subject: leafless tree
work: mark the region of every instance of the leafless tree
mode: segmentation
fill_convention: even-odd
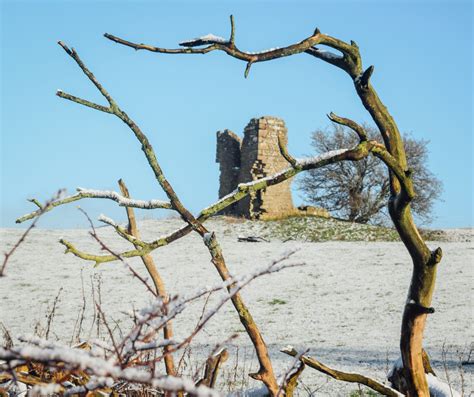
[[[327,166],[319,170],[310,170],[299,179],[298,186],[307,201],[312,204],[323,207],[331,212],[334,216],[354,222],[380,224],[385,224],[389,218],[387,211],[387,205],[390,195],[390,190],[388,172],[385,166],[374,156],[370,156],[357,162],[341,162]],[[432,208],[434,203],[439,197],[442,191],[442,183],[430,171],[427,166],[428,156],[428,141],[414,138],[408,135],[403,135],[403,141],[407,158],[408,166],[413,172],[412,176],[414,187],[417,193],[411,204],[412,209],[417,218],[426,223],[430,223],[432,219]],[[349,129],[340,125],[333,123],[330,129],[315,131],[312,135],[312,146],[317,154],[353,146],[357,144],[357,139]],[[369,139],[380,141],[380,134],[375,128],[364,125]]]

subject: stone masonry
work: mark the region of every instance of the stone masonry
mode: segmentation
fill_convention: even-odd
[[[281,132],[286,144],[287,138],[287,130],[283,120],[273,117],[266,116],[252,119],[245,128],[243,140],[229,130],[217,131],[217,144],[216,161],[220,166],[220,178],[219,199],[233,191],[239,183],[250,182],[276,173],[288,167],[288,163],[280,153],[278,142],[278,137]],[[278,184],[251,194],[223,211],[227,215],[241,216],[252,219],[263,219],[288,215],[296,210],[293,205],[290,187],[291,180]]]

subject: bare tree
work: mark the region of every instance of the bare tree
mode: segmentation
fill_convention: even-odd
[[[328,166],[316,171],[310,170],[299,179],[298,186],[307,201],[312,204],[323,207],[331,212],[334,216],[354,222],[380,224],[386,223],[388,218],[387,205],[390,195],[389,179],[386,167],[374,156],[370,156],[358,162],[342,162]],[[442,182],[434,176],[427,167],[428,153],[428,141],[404,135],[403,141],[407,157],[408,166],[413,172],[413,183],[417,194],[411,204],[414,214],[425,223],[432,222],[432,208],[434,203],[439,197],[442,191]],[[315,131],[312,135],[312,146],[317,154],[352,146],[357,145],[357,139],[349,129],[340,125],[333,123],[330,129]],[[375,128],[364,125],[369,139],[379,141],[381,136]]]
[[[356,42],[348,43],[315,30],[309,37],[295,44],[256,53],[244,52],[235,45],[235,21],[231,16],[231,31],[229,39],[208,35],[181,43],[181,48],[169,49],[131,42],[106,33],[105,38],[134,49],[167,54],[204,54],[214,51],[222,51],[235,58],[247,62],[244,76],[248,76],[251,66],[257,63],[297,54],[304,53],[344,70],[348,74],[361,101],[375,122],[383,139],[383,144],[368,138],[368,134],[362,126],[351,120],[331,113],[329,117],[332,121],[348,127],[356,133],[359,140],[354,147],[330,151],[313,158],[298,160],[290,155],[281,140],[280,148],[290,167],[276,174],[245,184],[240,184],[236,190],[203,210],[196,218],[185,208],[164,174],[148,139],[135,122],[124,112],[81,60],[75,50],[60,42],[63,49],[75,62],[108,102],[108,107],[59,91],[57,96],[115,116],[127,125],[138,140],[158,183],[166,193],[169,202],[131,200],[117,193],[83,189],[77,194],[50,204],[43,212],[59,205],[85,198],[102,198],[111,199],[127,207],[152,208],[170,208],[177,212],[187,225],[166,236],[147,242],[131,235],[118,225],[114,225],[118,234],[139,248],[115,254],[96,255],[81,251],[68,241],[61,240],[67,251],[81,258],[98,264],[136,256],[143,256],[193,231],[201,236],[210,253],[211,260],[222,279],[230,283],[227,288],[231,293],[233,286],[232,281],[215,234],[209,231],[203,224],[206,219],[249,194],[284,181],[303,171],[320,168],[341,161],[358,161],[372,154],[381,160],[389,169],[390,198],[388,204],[389,214],[412,259],[413,270],[402,322],[400,345],[407,382],[405,393],[409,396],[429,396],[428,387],[422,357],[422,344],[427,315],[435,310],[430,307],[436,279],[437,266],[443,254],[440,248],[431,251],[423,240],[414,222],[411,211],[411,204],[416,195],[413,185],[413,172],[409,169],[402,137],[393,118],[379,98],[370,80],[374,67],[363,68],[361,56]],[[231,300],[246,331],[254,346],[260,366],[259,370],[252,377],[263,382],[272,396],[277,396],[280,391],[263,337],[240,295],[236,293],[231,295]],[[40,212],[36,211],[20,218],[18,222],[37,217]],[[339,53],[320,50],[319,45],[330,47]],[[283,392],[289,397],[292,393],[292,387],[284,387]],[[295,378],[287,386],[295,384]]]

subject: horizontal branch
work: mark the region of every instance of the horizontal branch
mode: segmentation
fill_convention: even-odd
[[[299,359],[305,364],[337,380],[365,385],[373,390],[386,396],[395,397],[403,397],[404,395],[396,390],[372,378],[356,373],[344,372],[328,367],[315,359],[302,354]],[[299,354],[293,347],[289,346],[280,351],[294,357],[298,356]]]
[[[113,113],[113,110],[109,107],[108,107],[101,105],[95,103],[75,96],[64,92],[61,90],[57,90],[56,94],[57,96],[88,107],[107,113]]]
[[[313,34],[299,42],[284,47],[274,48],[258,52],[246,52],[238,49],[235,43],[235,25],[233,16],[231,16],[231,35],[229,40],[224,39],[216,35],[210,34],[193,39],[184,41],[179,44],[186,48],[178,48],[172,49],[134,42],[121,38],[105,32],[104,37],[116,43],[138,50],[144,50],[157,53],[170,54],[204,54],[214,51],[222,51],[237,59],[247,62],[245,77],[247,77],[251,65],[258,62],[262,62],[289,56],[305,52],[327,62],[337,66],[345,70],[354,78],[360,74],[362,69],[358,46],[353,42],[348,44],[340,40],[322,33],[316,28]],[[326,51],[322,51],[315,47],[317,45],[326,45],[341,52],[343,55],[334,54]]]
[[[44,207],[22,216],[16,220],[16,223],[20,223],[34,218],[45,212],[47,212],[58,206],[71,203],[86,198],[109,199],[118,203],[120,206],[137,208],[142,209],[173,209],[169,202],[158,200],[150,200],[146,201],[142,200],[136,200],[125,197],[114,191],[104,191],[80,188],[77,188],[78,193],[74,195],[66,197],[62,199],[50,202]],[[31,199],[28,201],[35,200],[36,199]]]
[[[331,151],[318,156],[306,159],[296,159],[295,165],[287,168],[273,175],[254,181],[239,184],[235,190],[201,211],[196,219],[198,223],[203,223],[213,215],[242,199],[251,193],[278,184],[291,178],[302,171],[307,170],[316,169],[335,162],[347,160],[350,161],[356,161],[368,156],[370,152],[370,142],[362,142],[352,149],[346,149]],[[117,260],[117,256],[123,258],[127,258],[145,255],[160,247],[164,246],[186,235],[193,230],[192,226],[188,224],[166,236],[163,236],[152,242],[144,244],[142,249],[126,251],[117,255],[95,255],[78,250],[73,244],[63,239],[59,242],[66,247],[66,252],[71,253],[82,259],[92,261],[96,264],[111,262]]]

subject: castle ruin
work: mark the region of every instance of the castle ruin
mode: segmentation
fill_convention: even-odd
[[[243,140],[230,130],[217,131],[217,140],[216,162],[220,164],[220,176],[219,199],[236,189],[238,184],[253,181],[276,173],[288,167],[288,163],[281,154],[279,149],[278,138],[281,133],[285,145],[287,141],[287,130],[283,120],[273,117],[266,116],[252,119],[245,128]],[[263,219],[284,216],[296,211],[293,205],[291,193],[291,179],[284,182],[250,194],[238,202],[226,208],[223,213],[227,215],[241,216],[251,219]]]

